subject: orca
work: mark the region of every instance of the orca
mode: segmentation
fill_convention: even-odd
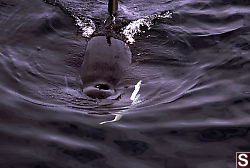
[[[96,99],[105,99],[111,96],[116,94],[116,89],[117,85],[121,79],[124,74],[126,69],[128,68],[131,63],[132,56],[131,52],[129,48],[122,40],[116,39],[112,37],[100,36],[95,37],[91,38],[87,45],[84,56],[83,62],[81,66],[81,72],[80,74],[82,82],[83,92],[89,97]]]

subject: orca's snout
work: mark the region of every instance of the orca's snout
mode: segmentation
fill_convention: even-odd
[[[114,90],[112,89],[111,88],[108,84],[96,84],[98,85],[90,86],[89,86],[83,89],[83,92],[88,96],[95,99],[105,99],[114,94]]]

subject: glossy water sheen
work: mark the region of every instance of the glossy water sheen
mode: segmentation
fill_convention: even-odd
[[[235,151],[250,151],[250,137],[249,132],[250,114],[250,2],[246,0],[131,0],[125,0],[121,2],[119,7],[120,15],[124,20],[131,21],[145,17],[158,12],[169,10],[173,12],[172,18],[156,20],[150,30],[136,37],[135,43],[130,46],[133,56],[133,63],[122,81],[128,86],[119,101],[109,99],[100,101],[91,99],[82,94],[79,76],[84,51],[88,39],[83,38],[71,15],[92,19],[97,25],[107,17],[107,2],[103,0],[90,1],[72,0],[61,0],[54,6],[41,0],[0,0],[0,157],[0,168],[7,168],[149,168],[233,168],[235,164]],[[130,97],[134,89],[134,85],[142,79],[139,100],[131,106]],[[122,117],[119,121],[100,125],[100,122],[114,120],[115,114],[119,114],[118,118]]]

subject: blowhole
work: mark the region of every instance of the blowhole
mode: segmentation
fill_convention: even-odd
[[[111,88],[106,84],[99,84],[94,87],[98,88],[100,90],[109,90]]]

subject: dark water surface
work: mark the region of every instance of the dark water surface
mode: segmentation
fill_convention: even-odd
[[[119,8],[120,18],[129,22],[157,13],[169,10],[173,11],[172,18],[156,19],[148,32],[135,37],[136,42],[130,45],[133,56],[133,61],[128,74],[122,81],[129,85],[120,100],[92,100],[81,93],[80,68],[88,38],[84,38],[72,16],[91,19],[98,26],[107,16],[107,2],[103,0],[88,1],[74,0],[43,1],[39,0],[0,0],[0,157],[0,168],[142,168],[235,168],[235,151],[250,151],[250,0],[136,0],[121,0]],[[133,106],[129,99],[135,84],[142,79],[139,102]],[[112,123],[100,124],[100,122],[113,120],[116,114],[123,115],[120,120]]]

